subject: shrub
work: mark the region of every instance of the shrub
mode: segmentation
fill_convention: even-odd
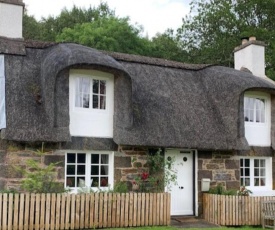
[[[210,194],[228,195],[236,195],[237,193],[237,191],[235,190],[226,190],[222,184],[220,184],[216,185],[217,186],[211,188],[209,191]]]

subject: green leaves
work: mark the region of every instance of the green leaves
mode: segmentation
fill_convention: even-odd
[[[264,1],[252,0],[212,0],[208,1],[204,0],[193,0],[190,5],[191,9],[190,15],[184,18],[182,27],[178,31],[177,36],[181,39],[182,47],[189,53],[189,57],[188,61],[192,63],[210,63],[233,67],[233,50],[236,46],[240,45],[240,41],[242,37],[256,36],[258,40],[264,41],[268,45],[266,50],[267,70],[267,75],[272,78],[275,76],[271,63],[275,62],[274,51],[274,47],[270,44],[273,42],[275,34],[275,1],[271,0]]]

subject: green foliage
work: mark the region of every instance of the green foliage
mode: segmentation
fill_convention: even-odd
[[[236,195],[237,193],[237,191],[233,190],[226,190],[222,184],[218,184],[218,185],[210,189],[209,192],[211,194],[226,195]]]
[[[266,59],[267,75],[274,80],[275,76],[274,66],[275,62],[274,38],[275,34],[275,0],[260,1],[256,0],[193,0],[190,5],[191,9],[190,14],[183,19],[183,26],[178,30],[177,37],[181,40],[182,46],[189,53],[188,62],[195,63],[213,63],[233,67],[233,49],[240,44],[241,37],[256,36],[258,40],[264,41],[267,45]]]
[[[160,149],[154,154],[148,154],[147,157],[147,168],[139,168],[139,173],[138,175],[132,183],[133,183],[133,187],[137,188],[135,190],[139,192],[163,192],[163,191],[165,187],[169,190],[170,190],[172,185],[177,183],[177,174],[173,169],[174,160],[173,159],[170,161],[166,160]]]
[[[142,48],[147,41],[139,36],[142,29],[137,26],[133,26],[129,24],[129,18],[119,18],[111,16],[103,18],[87,23],[78,24],[73,28],[65,28],[60,35],[57,36],[57,41],[64,42],[74,42],[98,49],[112,51],[128,53],[135,53],[142,54]]]
[[[98,18],[108,17],[114,15],[114,11],[110,10],[107,4],[103,2],[101,2],[98,7],[91,7],[87,9],[83,9],[75,6],[70,10],[64,9],[61,12],[59,16],[55,17],[50,16],[46,18],[44,18],[40,21],[36,21],[33,16],[28,16],[26,10],[23,19],[23,37],[26,39],[33,39],[45,41],[55,41],[57,36],[61,33],[64,28],[74,28],[75,25],[84,23],[88,23],[100,19]]]
[[[60,162],[54,163],[50,163],[50,164],[46,166],[42,163],[42,159],[44,154],[42,151],[37,151],[35,155],[39,156],[39,160],[31,159],[27,159],[26,164],[27,168],[21,167],[16,167],[17,170],[21,172],[24,176],[24,179],[22,179],[21,184],[21,188],[25,191],[33,193],[48,193],[65,192],[65,190],[63,186],[56,182],[55,181],[57,177],[57,173],[55,169],[56,167]]]
[[[113,192],[116,193],[125,193],[129,192],[127,184],[127,182],[121,181],[117,182],[116,182],[114,186]]]
[[[50,16],[39,21],[36,21],[34,17],[27,14],[25,10],[23,21],[23,38],[28,39],[45,41],[74,42],[102,50],[113,51],[169,59],[181,61],[185,60],[187,53],[181,49],[173,31],[169,30],[162,34],[158,34],[151,40],[146,37],[142,36],[143,28],[137,24],[131,24],[129,18],[121,18],[116,16],[114,11],[110,9],[106,3],[102,3],[97,7],[91,7],[87,9],[79,8],[75,6],[71,10],[63,9],[57,17]]]

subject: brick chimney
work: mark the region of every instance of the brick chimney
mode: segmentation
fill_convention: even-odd
[[[240,70],[249,70],[253,75],[261,77],[266,77],[265,72],[265,45],[263,42],[259,41],[256,40],[256,37],[251,37],[247,38],[243,38],[242,40],[242,44],[234,49],[234,59],[235,69]]]
[[[22,30],[24,3],[20,0],[0,0],[0,35],[1,37],[14,38],[18,38],[22,39]]]

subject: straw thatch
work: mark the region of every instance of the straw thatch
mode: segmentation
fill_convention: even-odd
[[[160,59],[118,53],[102,52],[76,44],[52,44],[29,42],[25,44],[26,56],[6,55],[6,98],[7,128],[1,131],[2,138],[9,140],[26,141],[43,141],[64,142],[66,147],[77,148],[84,143],[82,138],[71,138],[69,131],[69,68],[78,68],[95,69],[109,72],[115,74],[115,95],[114,138],[108,141],[97,139],[85,140],[91,149],[115,148],[115,144],[167,147],[172,147],[206,149],[245,149],[249,147],[244,137],[243,104],[243,95],[244,91],[253,89],[275,93],[275,85],[268,81],[254,76],[249,73],[218,66],[196,65],[191,65]]]

